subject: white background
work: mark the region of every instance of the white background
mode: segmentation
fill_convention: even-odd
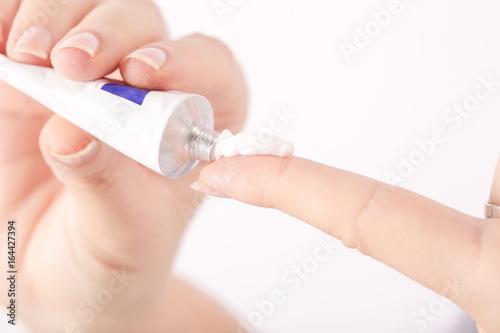
[[[429,138],[435,128],[442,128],[448,138],[400,185],[471,215],[480,216],[487,197],[498,153],[500,88],[455,129],[443,118],[447,110],[473,94],[481,76],[500,79],[499,3],[495,0],[401,0],[402,10],[348,63],[340,48],[342,42],[353,44],[357,26],[362,29],[373,20],[370,12],[387,8],[388,0],[311,1],[297,0],[221,0],[234,6],[221,17],[214,8],[214,0],[161,1],[174,38],[198,31],[218,37],[229,45],[244,68],[251,91],[250,115],[245,129],[258,130],[269,126],[274,111],[286,109],[297,116],[280,135],[296,144],[297,155],[382,180],[386,172],[398,173],[399,156],[407,158],[418,149],[414,141]],[[438,296],[382,264],[346,248],[339,249],[292,293],[282,277],[292,266],[311,256],[318,243],[315,238],[324,236],[301,222],[279,212],[247,206],[231,200],[209,199],[199,210],[189,229],[176,265],[178,273],[203,287],[243,319],[256,310],[254,302],[262,302],[275,289],[283,290],[287,301],[276,307],[260,328],[263,332],[303,332],[392,333],[445,332],[463,333],[476,332],[473,323],[455,305],[447,305],[425,328],[410,323],[411,316],[422,308],[443,304]]]

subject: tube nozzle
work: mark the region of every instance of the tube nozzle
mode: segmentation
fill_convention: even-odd
[[[220,134],[213,130],[206,128],[193,127],[191,131],[190,145],[189,150],[191,157],[197,160],[210,163],[214,161],[215,157],[213,153],[213,148]]]

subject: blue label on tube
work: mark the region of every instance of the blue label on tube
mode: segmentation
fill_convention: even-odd
[[[123,85],[111,83],[105,83],[101,89],[110,93],[128,100],[139,105],[142,105],[146,96],[150,91],[144,90]]]

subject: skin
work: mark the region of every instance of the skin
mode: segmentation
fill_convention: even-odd
[[[267,156],[239,156],[230,158],[222,158],[203,169],[198,182],[193,186],[206,194],[227,198],[232,198],[252,205],[278,209],[307,223],[342,241],[345,245],[382,262],[455,302],[475,320],[481,333],[500,333],[500,219],[479,219],[462,213],[402,188],[387,185],[359,175],[297,157],[283,158]],[[500,205],[500,159],[491,191],[490,203]]]
[[[72,321],[87,332],[236,332],[237,325],[226,311],[190,285],[171,276],[170,267],[187,221],[201,199],[187,187],[198,175],[197,171],[179,180],[169,180],[139,165],[101,143],[88,155],[77,158],[57,158],[51,152],[66,156],[78,152],[93,140],[90,136],[5,84],[0,84],[0,178],[0,221],[16,218],[18,234],[17,260],[19,300],[18,316],[35,332],[72,332]],[[207,194],[230,197],[255,205],[279,209],[308,223],[343,241],[348,246],[381,261],[456,302],[488,333],[499,333],[500,285],[500,225],[496,219],[487,220],[471,217],[403,189],[382,184],[358,175],[299,158],[236,157],[222,159],[203,170],[197,187]],[[74,80],[97,80],[118,68],[127,84],[148,89],[173,89],[203,94],[212,102],[216,115],[216,128],[238,131],[243,121],[246,108],[246,91],[243,76],[227,48],[217,41],[200,35],[191,36],[175,41],[169,39],[158,9],[148,0],[83,1],[64,7],[46,25],[53,35],[50,57],[46,60],[29,54],[13,52],[19,36],[42,9],[39,1],[2,0],[0,15],[0,51],[16,61],[55,68],[61,75]],[[100,307],[95,318],[86,323],[75,312],[84,304],[95,304],[95,297],[109,286],[118,270],[131,279],[109,304]],[[80,31],[91,31],[99,37],[101,45],[95,58],[75,48],[58,49],[59,42]],[[127,54],[146,45],[159,47],[168,54],[167,63],[157,70],[138,60],[123,60]],[[497,170],[490,202],[500,204],[500,174]],[[1,279],[0,290],[8,290],[7,282]],[[1,292],[1,302],[6,306],[8,298]],[[0,246],[6,249],[6,240],[3,236]],[[7,271],[5,255],[0,262]],[[6,224],[2,223],[2,234],[6,234]]]
[[[84,156],[73,156],[94,141],[91,136],[4,83],[0,83],[0,213],[1,228],[0,248],[6,249],[7,220],[15,218],[17,230],[16,268],[19,272],[17,283],[18,317],[34,332],[131,332],[236,332],[238,325],[224,309],[191,285],[172,276],[170,268],[188,220],[204,197],[187,186],[197,178],[200,168],[185,177],[174,180],[168,179],[140,165],[100,142]],[[247,97],[246,86],[241,70],[228,49],[220,41],[200,35],[193,35],[177,40],[170,40],[159,10],[150,0],[115,0],[57,1],[57,11],[44,26],[52,33],[47,59],[25,52],[16,52],[15,48],[20,36],[44,10],[43,1],[27,0],[2,0],[0,7],[0,52],[19,62],[55,68],[63,77],[82,81],[99,79],[118,69],[125,82],[136,87],[154,90],[176,90],[201,94],[210,100],[214,108],[217,130],[228,128],[237,133],[245,119]],[[76,47],[59,48],[64,40],[82,31],[93,33],[101,43],[94,57]],[[165,52],[168,61],[157,69],[140,60],[123,58],[142,47],[157,47]],[[121,290],[112,293],[112,302],[106,302],[109,291],[121,286],[115,275],[125,274],[128,279]],[[3,272],[7,271],[6,256],[1,256],[0,262]],[[7,295],[2,291],[0,300],[4,306],[9,302]],[[7,280],[0,279],[0,290],[8,290]],[[77,310],[86,310],[86,315],[77,314]]]

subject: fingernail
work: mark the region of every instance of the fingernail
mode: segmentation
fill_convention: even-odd
[[[132,59],[140,60],[144,62],[156,70],[160,69],[165,63],[167,59],[166,52],[161,49],[153,47],[148,48],[143,48],[135,51],[126,57],[125,60]]]
[[[96,54],[100,45],[99,39],[93,34],[88,32],[84,32],[72,36],[67,39],[60,45],[59,50],[66,48],[76,48],[81,50],[89,54],[93,58]]]
[[[230,198],[230,197],[211,187],[201,183],[197,181],[192,184],[189,186],[193,189],[201,193],[212,196],[222,198]]]
[[[52,150],[50,150],[51,155],[53,156],[61,162],[65,164],[72,165],[80,164],[86,161],[95,155],[96,151],[97,153],[98,144],[97,140],[93,139],[86,147],[79,151],[75,153],[69,155],[61,154],[57,153]]]
[[[40,26],[33,26],[24,31],[24,32],[20,37],[14,49],[14,53],[23,53],[33,55],[37,57],[42,59],[47,60],[51,49],[53,45],[53,39],[52,34],[46,27]]]

